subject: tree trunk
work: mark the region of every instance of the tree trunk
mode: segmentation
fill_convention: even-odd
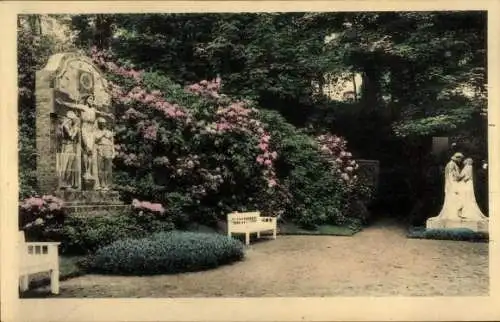
[[[354,71],[352,74],[353,89],[354,97],[354,102],[357,102],[358,100],[358,96],[357,98],[358,92],[357,94],[356,79],[356,74]]]
[[[113,24],[113,19],[104,15],[96,15],[96,20],[94,30],[94,39],[96,46],[102,49],[109,49],[113,32],[112,28]]]
[[[378,107],[379,99],[381,92],[379,80],[379,75],[378,71],[370,66],[366,66],[362,75],[362,82],[361,99],[364,104],[366,112],[370,112],[375,110]]]

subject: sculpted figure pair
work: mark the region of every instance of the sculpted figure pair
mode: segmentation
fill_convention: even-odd
[[[76,103],[65,102],[59,99],[56,102],[71,109],[63,119],[60,126],[59,133],[61,140],[61,152],[59,173],[61,184],[61,188],[68,189],[73,189],[78,187],[80,172],[78,170],[79,160],[77,160],[77,151],[80,146],[82,150],[83,172],[83,180],[91,180],[95,181],[94,190],[109,190],[111,185],[112,161],[115,155],[113,135],[112,131],[106,128],[106,119],[101,116],[113,118],[112,114],[106,113],[98,110],[94,105],[94,97],[90,95],[84,98],[82,103]],[[80,113],[78,117],[74,111]]]
[[[473,173],[473,159],[464,157],[463,153],[455,153],[451,158],[445,168],[445,197],[443,207],[436,219],[448,219],[471,220],[483,220],[487,218],[478,207],[474,192]],[[460,168],[463,162],[463,169]]]

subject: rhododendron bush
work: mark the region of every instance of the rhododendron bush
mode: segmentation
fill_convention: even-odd
[[[65,218],[65,213],[64,204],[62,200],[51,195],[46,195],[42,196],[35,196],[27,198],[21,201],[19,205],[18,219],[19,229],[25,232],[25,237],[30,240],[53,239],[56,237],[61,228]]]
[[[301,196],[297,189],[297,185],[306,184],[301,176],[299,181],[282,168],[287,166],[286,137],[282,137],[273,122],[266,122],[265,112],[255,108],[254,102],[234,99],[221,93],[221,79],[207,80],[184,87],[172,83],[168,78],[153,72],[137,71],[125,62],[118,62],[111,53],[92,49],[92,59],[106,73],[116,112],[115,138],[117,155],[115,162],[115,181],[124,196],[162,204],[167,213],[172,208],[189,216],[185,221],[194,220],[209,222],[217,218],[223,218],[228,211],[258,209],[270,215],[284,214],[292,219],[313,212],[314,221],[337,221],[344,215],[340,212],[343,187],[355,183],[355,170],[357,166],[345,150],[345,142],[336,137],[321,136],[316,142],[311,138],[310,152],[318,161],[311,167],[309,154],[301,151],[307,158],[301,160],[302,164],[294,167],[304,167],[318,178],[327,176],[329,178],[309,182],[310,194],[316,194],[319,202],[310,201],[315,196]],[[335,207],[324,202],[325,197],[335,201]],[[315,166],[319,161],[321,168]]]

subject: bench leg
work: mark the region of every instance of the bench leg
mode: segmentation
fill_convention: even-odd
[[[228,237],[231,238],[231,231],[228,231],[227,234]]]
[[[257,232],[257,238],[260,238],[260,232]]]
[[[29,288],[29,276],[27,275],[25,275],[20,277],[20,290],[23,292],[28,290]]]
[[[54,294],[59,294],[59,270],[57,269],[53,269],[50,274],[51,284],[51,292]]]
[[[246,232],[245,235],[245,241],[246,245],[249,245],[250,241],[250,236],[249,232]]]
[[[276,239],[277,237],[277,229],[274,229],[273,232],[273,239]]]

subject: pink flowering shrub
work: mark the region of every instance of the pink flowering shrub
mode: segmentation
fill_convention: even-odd
[[[161,203],[155,203],[147,201],[140,201],[137,199],[133,199],[131,205],[131,214],[136,222],[136,224],[146,230],[151,232],[156,231],[169,230],[174,227],[175,214],[172,213],[172,211],[167,211]]]
[[[353,160],[352,155],[347,149],[347,142],[344,138],[330,134],[322,134],[316,137],[316,140],[323,155],[326,157],[332,168],[332,171],[339,175],[345,184],[351,186],[355,184],[357,180],[356,171],[359,167],[355,160]]]
[[[93,50],[92,55],[95,63],[106,72],[116,114],[115,139],[117,156],[115,160],[115,179],[124,196],[129,199],[149,200],[162,206],[134,201],[136,212],[156,218],[162,215],[172,219],[178,227],[192,220],[210,223],[231,211],[259,210],[268,215],[286,217],[304,226],[312,226],[323,223],[343,223],[346,219],[345,205],[356,188],[356,164],[346,147],[346,140],[327,134],[315,137],[302,133],[281,118],[272,116],[267,111],[255,108],[254,102],[232,98],[221,93],[222,79],[206,80],[183,87],[172,83],[169,79],[157,73],[138,71],[117,62],[110,53]],[[154,211],[156,206],[165,212]]]
[[[370,200],[372,193],[372,189],[363,182],[360,181],[357,174],[359,166],[353,158],[351,153],[347,150],[347,142],[344,138],[327,133],[316,136],[316,141],[319,145],[322,153],[328,161],[331,166],[331,171],[340,176],[342,184],[344,198],[343,213],[352,214],[360,218],[365,221],[368,214],[362,200]]]
[[[117,156],[115,160],[116,170],[116,180],[124,195],[131,199],[138,198],[165,204],[167,208],[176,206],[165,201],[174,192],[182,195],[184,208],[196,209],[196,216],[204,212],[211,218],[223,216],[227,212],[245,205],[250,208],[262,208],[263,205],[255,204],[256,196],[271,195],[279,190],[279,182],[274,163],[278,156],[273,140],[264,123],[259,121],[258,110],[250,106],[250,102],[235,100],[219,93],[222,80],[203,81],[183,88],[171,83],[169,79],[154,73],[146,73],[122,66],[113,60],[112,54],[93,49],[92,54],[94,62],[107,73],[109,88],[116,111],[115,139]],[[228,191],[237,191],[236,196]]]
[[[56,197],[50,195],[46,195],[41,197],[30,197],[21,201],[19,205],[19,229],[24,231],[27,238],[38,240],[53,237],[53,234],[60,229],[65,217],[64,204],[62,200]]]

